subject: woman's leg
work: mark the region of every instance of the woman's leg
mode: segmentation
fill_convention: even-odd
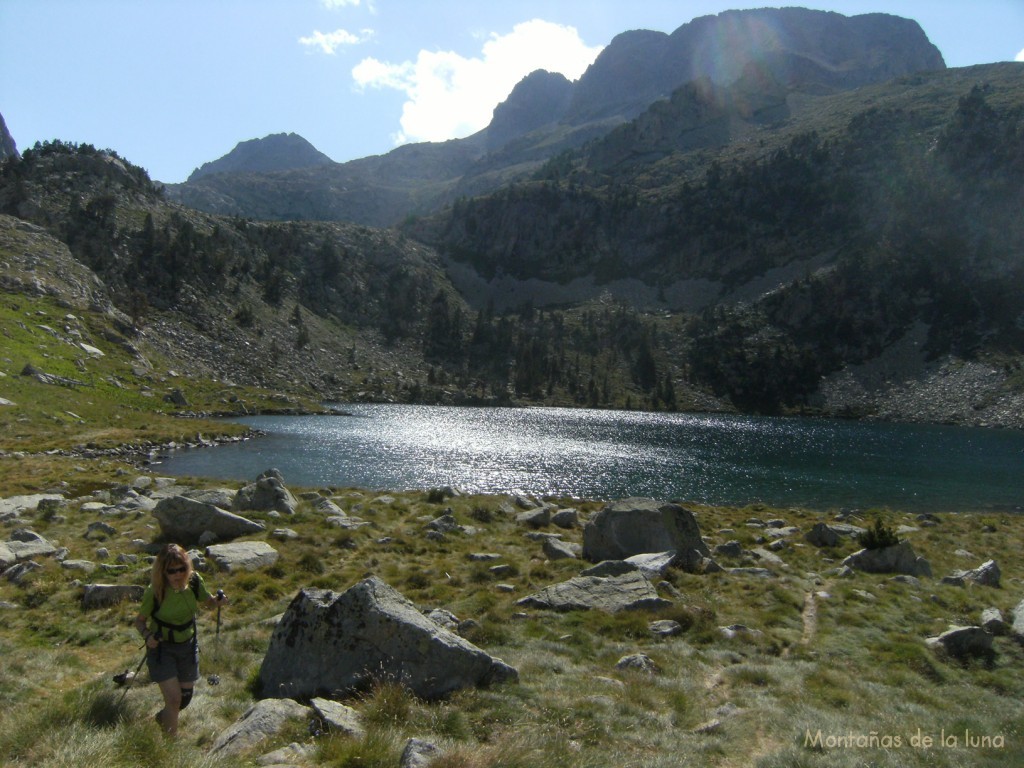
[[[158,683],[164,700],[164,708],[156,717],[165,732],[173,737],[177,732],[179,712],[182,695],[182,685],[175,677]]]

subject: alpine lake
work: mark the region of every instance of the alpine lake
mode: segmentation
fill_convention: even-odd
[[[821,419],[661,413],[555,408],[488,408],[400,405],[338,404],[334,415],[245,417],[238,420],[265,434],[258,438],[218,447],[175,451],[161,458],[159,472],[172,475],[246,480],[273,466],[280,470],[288,483],[310,487],[352,487],[397,491],[451,487],[465,493],[495,494],[517,492],[543,496],[600,500],[639,496],[721,505],[801,506],[814,509],[887,508],[916,512],[1024,511],[1024,433],[1018,431],[931,425],[864,422]]]

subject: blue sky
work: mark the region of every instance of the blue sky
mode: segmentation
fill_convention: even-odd
[[[281,132],[297,132],[338,162],[388,151],[401,142],[460,138],[485,126],[493,109],[522,77],[538,67],[561,72],[575,80],[614,35],[633,28],[671,32],[693,18],[735,8],[762,7],[770,3],[709,0],[143,0],[0,0],[0,110],[20,149],[53,138],[111,148],[165,182],[183,181],[194,168],[227,153],[240,141]],[[850,15],[882,11],[917,20],[951,67],[1024,58],[1024,0],[834,0],[803,5]]]

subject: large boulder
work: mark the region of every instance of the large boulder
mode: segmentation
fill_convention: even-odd
[[[607,560],[622,560],[634,555],[657,552],[676,551],[685,559],[694,551],[705,557],[709,554],[695,517],[692,512],[677,504],[660,502],[650,498],[629,498],[610,503],[590,518],[583,528],[583,557],[592,562]]]
[[[899,573],[914,576],[932,576],[930,564],[922,557],[917,556],[910,544],[905,541],[891,546],[874,549],[863,549],[851,554],[841,564],[853,569],[869,573]]]
[[[264,695],[304,698],[319,695],[335,697],[366,688],[378,680],[398,681],[423,699],[437,699],[462,688],[519,679],[517,671],[424,616],[412,603],[380,579],[371,576],[342,593],[318,589],[303,589],[293,600],[274,631],[259,673]]]
[[[670,605],[671,601],[659,597],[654,587],[638,569],[611,576],[578,576],[567,581],[549,586],[539,592],[521,599],[516,605],[560,611],[585,610],[599,610],[612,613],[628,610],[654,610]]]
[[[220,541],[229,541],[241,536],[255,534],[264,530],[264,525],[220,508],[214,505],[182,496],[173,496],[159,500],[153,512],[161,528],[161,534],[167,539],[179,542],[196,542],[205,532],[210,532]]]
[[[284,485],[283,477],[278,469],[268,469],[259,476],[255,482],[240,489],[234,497],[232,504],[232,511],[274,511],[284,514],[294,514],[297,504],[296,499]]]

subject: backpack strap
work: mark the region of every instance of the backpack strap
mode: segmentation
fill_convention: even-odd
[[[191,640],[194,645],[197,645],[197,618],[194,612],[191,621],[180,624],[176,624],[165,621],[157,617],[156,614],[160,607],[160,603],[154,592],[153,601],[153,609],[150,616],[159,627],[157,634],[159,638],[162,634],[162,630],[167,629],[173,632],[183,632],[191,627],[193,631]],[[188,584],[196,598],[198,608],[199,590],[199,579],[198,574],[193,573]],[[169,636],[173,639],[173,633]]]

